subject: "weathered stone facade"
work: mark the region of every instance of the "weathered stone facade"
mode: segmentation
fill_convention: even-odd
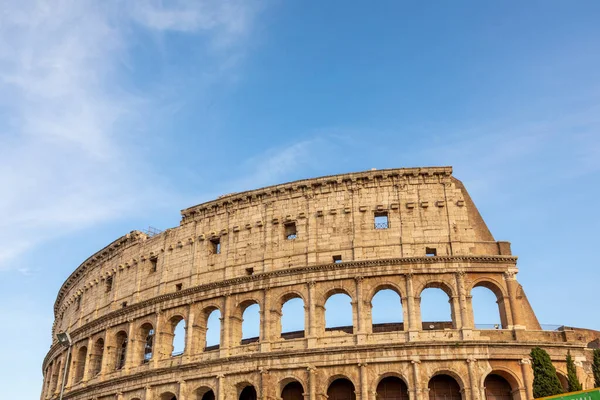
[[[473,400],[489,398],[532,399],[532,377],[528,354],[533,345],[547,349],[559,371],[566,374],[565,355],[569,349],[574,357],[585,389],[592,386],[589,343],[599,340],[600,332],[571,329],[543,332],[516,277],[518,259],[510,254],[510,243],[495,241],[461,182],[452,177],[450,167],[370,171],[305,180],[226,196],[182,211],[181,225],[151,237],[137,231],[120,238],[85,261],[63,284],[55,304],[55,322],[51,333],[69,332],[74,341],[69,362],[65,398],[74,400],[105,399],[276,399],[400,399],[457,398],[438,395],[455,383],[458,398]],[[371,299],[381,289],[391,289],[401,295],[404,323],[375,331],[371,319]],[[502,322],[500,329],[476,329],[473,320],[471,288],[485,286],[496,294]],[[55,340],[43,363],[44,383],[41,399],[57,399],[68,351]],[[421,321],[420,294],[425,288],[438,287],[448,293],[452,312],[451,324]],[[336,330],[325,330],[325,302],[334,293],[346,293],[352,298],[353,326]],[[305,331],[293,337],[281,336],[281,312],[284,302],[301,297],[305,307]],[[260,338],[242,343],[241,325],[244,308],[257,303],[261,309]],[[221,312],[221,346],[206,347],[206,321],[213,309]],[[185,350],[182,355],[171,356],[174,324],[182,318],[186,323]],[[508,387],[509,397],[490,397],[493,385]],[[146,357],[149,332],[153,332],[151,358]],[[385,225],[375,226],[375,216],[385,219]]]

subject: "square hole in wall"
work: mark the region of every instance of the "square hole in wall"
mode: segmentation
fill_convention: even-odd
[[[182,283],[179,283],[175,285],[176,287],[176,291],[181,291],[183,286]]]
[[[287,223],[284,225],[285,231],[285,238],[288,240],[292,240],[297,238],[297,233],[296,224],[292,222],[293,223]]]
[[[221,247],[220,238],[214,238],[210,240],[211,248],[211,254],[220,254],[221,252]]]
[[[426,256],[437,256],[437,252],[436,248],[434,248],[426,247]]]
[[[376,212],[374,215],[374,228],[377,229],[389,229],[389,224],[388,213],[387,211],[385,212]]]
[[[158,259],[157,257],[154,257],[150,258],[150,271],[152,272],[156,272],[157,270]]]
[[[123,307],[121,308],[126,308],[128,304],[126,301],[124,302],[122,302],[121,306]]]
[[[112,276],[108,276],[105,281],[105,284],[106,292],[110,292],[112,290],[113,282],[113,278]]]
[[[254,274],[254,270],[253,267],[250,267],[245,269],[247,275],[252,275]]]
[[[333,258],[333,262],[336,263],[341,263],[342,261],[342,256],[340,255],[335,255],[331,258]]]

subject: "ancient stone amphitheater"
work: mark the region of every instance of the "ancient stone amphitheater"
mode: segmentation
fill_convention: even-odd
[[[542,329],[517,279],[517,258],[511,254],[509,242],[495,241],[461,182],[453,177],[451,167],[436,167],[369,171],[310,179],[229,195],[183,210],[180,226],[153,235],[134,231],[116,240],[84,261],[61,286],[54,308],[55,318],[51,336],[67,331],[74,341],[70,351],[55,340],[43,363],[44,382],[41,399],[58,398],[64,373],[66,380],[64,399],[166,400],[312,399],[447,399],[532,399],[532,372],[528,355],[533,345],[547,349],[564,382],[566,355],[570,349],[585,389],[592,387],[590,347],[598,346],[600,332],[564,327],[550,332]],[[483,328],[474,324],[471,290],[484,286],[496,295],[501,324]],[[422,321],[420,307],[421,293],[428,288],[440,288],[448,295],[452,321]],[[380,291],[389,289],[399,294],[402,322],[376,325],[372,321],[372,298]],[[327,298],[342,293],[352,298],[352,326],[325,328]],[[300,298],[304,306],[302,331],[281,333],[282,308],[286,302]],[[256,303],[260,308],[260,337],[242,339],[243,311]],[[207,346],[207,320],[215,312],[220,313],[220,344]],[[174,331],[185,324],[184,352],[174,353]]]

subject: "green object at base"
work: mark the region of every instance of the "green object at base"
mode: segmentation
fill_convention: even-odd
[[[589,390],[568,393],[547,397],[541,398],[537,400],[548,400],[552,399],[553,400],[600,400],[600,388],[597,388]]]

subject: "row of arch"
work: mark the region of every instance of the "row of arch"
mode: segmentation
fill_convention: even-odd
[[[440,374],[432,376],[428,383],[428,400],[462,400],[464,391],[454,377],[446,374]],[[411,398],[407,383],[398,376],[390,375],[382,378],[378,383],[373,394],[377,400],[407,400]],[[489,373],[484,382],[485,400],[514,400],[518,388],[513,388],[509,382],[502,376],[496,373]],[[353,382],[348,377],[341,376],[333,378],[326,389],[327,400],[356,400],[358,391]],[[280,384],[279,400],[305,400],[308,394],[300,381],[292,379],[287,379]],[[258,396],[256,388],[250,384],[242,384],[237,389],[237,400],[257,400]],[[203,386],[195,390],[190,400],[216,400],[215,392],[211,388]],[[160,394],[158,400],[177,400],[177,395],[168,391]],[[130,400],[140,400],[138,397]]]
[[[245,293],[239,303],[227,306],[218,300],[209,302],[200,312],[200,318],[194,321],[192,329],[187,329],[185,313],[173,314],[166,323],[142,319],[141,323],[109,333],[87,345],[80,341],[67,368],[75,371],[67,382],[74,384],[95,377],[103,371],[108,372],[147,363],[157,358],[157,344],[159,359],[202,351],[218,350],[223,345],[227,348],[265,340],[269,341],[302,338],[308,335],[321,336],[331,331],[374,333],[412,329],[421,330],[458,328],[455,310],[459,307],[451,285],[440,281],[427,282],[420,287],[419,295],[412,298],[412,312],[419,316],[411,318],[410,297],[404,296],[397,285],[390,281],[374,286],[363,306],[352,298],[361,298],[360,289],[351,292],[345,286],[333,284],[322,295],[323,306],[311,305],[313,295],[308,295],[301,290],[289,290],[281,294],[268,314],[261,310],[261,303],[264,307],[266,297],[254,296],[262,291]],[[481,289],[489,292],[501,322],[496,326],[506,328],[507,313],[503,290],[490,280],[481,280],[472,284],[471,293]],[[436,294],[433,298],[437,304],[433,308],[444,310],[445,318],[438,318],[434,321],[422,321],[421,306],[426,304],[430,292]],[[61,368],[59,359],[48,365],[45,376],[47,388],[51,394],[56,389]],[[187,340],[191,331],[197,337],[193,340]],[[272,320],[268,324],[264,324],[265,314]],[[221,312],[221,307],[227,308],[225,318]],[[230,328],[226,332],[223,325],[227,322]],[[384,313],[375,312],[380,306]],[[420,321],[419,326],[410,325]],[[191,350],[188,344],[195,344]],[[408,299],[408,309],[404,305]]]

